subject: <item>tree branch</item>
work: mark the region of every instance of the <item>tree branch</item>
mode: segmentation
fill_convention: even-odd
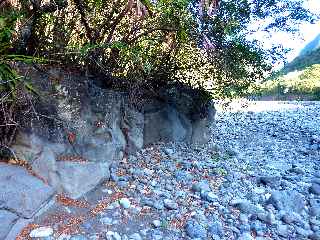
[[[80,20],[85,29],[86,35],[90,43],[94,43],[94,40],[93,31],[90,27],[87,21],[85,13],[85,9],[81,1],[82,0],[74,0],[74,2],[80,14]]]
[[[147,35],[152,33],[156,31],[166,31],[173,32],[178,31],[178,29],[170,28],[153,28],[155,29],[150,29],[145,31],[145,32],[139,34],[127,42],[129,44],[131,44],[138,40],[140,38],[144,36],[148,36]]]
[[[100,31],[100,35],[99,42],[101,42],[103,40],[104,36],[110,28],[110,25],[107,23],[110,23],[113,15],[115,12],[118,6],[121,1],[122,0],[118,0],[113,6],[109,14],[105,18],[105,19],[101,25],[102,29],[101,30],[97,29],[97,37]]]
[[[119,15],[115,20],[108,35],[106,42],[109,43],[111,40],[115,31],[117,26],[125,16],[132,8],[133,4],[134,1],[132,0],[128,0],[128,3],[125,9],[123,9],[121,13]]]

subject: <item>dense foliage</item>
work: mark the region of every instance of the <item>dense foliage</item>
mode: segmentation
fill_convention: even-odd
[[[268,62],[270,56],[279,56],[278,48],[274,48],[269,51],[262,50],[258,42],[248,40],[252,23],[267,20],[268,24],[263,26],[265,31],[276,29],[287,31],[293,31],[299,21],[312,21],[315,17],[302,7],[302,1],[296,0],[241,0],[237,1],[219,0],[114,0],[110,1],[92,0],[52,0],[48,1],[32,0],[5,0],[0,3],[2,8],[8,11],[14,10],[18,18],[15,27],[15,31],[10,41],[13,45],[11,52],[46,58],[64,64],[79,66],[93,74],[99,73],[105,80],[107,84],[125,83],[127,87],[134,83],[145,85],[147,89],[156,91],[160,87],[172,82],[181,81],[196,87],[203,88],[216,96],[230,96],[242,94],[252,82],[264,76],[265,72],[270,69]],[[7,28],[2,26],[1,33]]]

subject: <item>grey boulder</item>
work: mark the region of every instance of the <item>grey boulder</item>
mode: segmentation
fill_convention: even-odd
[[[42,206],[50,200],[54,193],[54,190],[50,186],[46,185],[39,179],[30,175],[26,170],[21,167],[13,166],[5,164],[0,164],[0,208],[7,209],[15,213],[20,216],[27,218],[31,218]]]
[[[78,198],[94,188],[103,181],[109,178],[110,175],[109,170],[109,165],[108,163],[78,162],[80,163],[74,162],[57,162],[57,164],[59,175],[59,181],[63,192],[67,193],[70,197],[74,198]]]
[[[277,210],[285,210],[289,212],[294,211],[292,212],[300,213],[305,207],[305,200],[303,196],[299,193],[296,191],[292,190],[289,190],[285,191],[273,191],[270,197],[267,201],[268,204],[272,204]]]

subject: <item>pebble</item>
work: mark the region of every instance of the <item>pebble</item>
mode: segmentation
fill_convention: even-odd
[[[160,227],[161,225],[161,221],[159,220],[154,220],[152,223],[152,225],[156,228]]]
[[[169,199],[164,199],[164,205],[167,209],[172,210],[174,210],[178,209],[178,204],[175,202]]]
[[[119,233],[111,231],[108,231],[106,234],[107,240],[122,240],[121,235]]]
[[[119,200],[119,204],[124,208],[127,209],[131,207],[131,203],[129,199],[127,198],[123,198]]]
[[[135,233],[131,235],[130,234],[129,240],[142,240],[142,237],[139,235],[141,234]]]
[[[215,193],[211,192],[205,192],[201,194],[203,199],[209,202],[213,202],[218,200],[219,198]]]
[[[187,235],[193,239],[198,238],[205,238],[207,236],[207,232],[205,228],[200,224],[198,222],[192,221],[188,221],[185,228]]]
[[[208,232],[213,235],[221,236],[221,238],[224,234],[224,230],[222,225],[220,221],[216,220],[214,223],[210,223],[208,228]]]
[[[296,219],[294,215],[289,213],[287,213],[283,215],[281,219],[284,223],[290,224],[296,221]]]
[[[112,225],[113,219],[108,217],[104,217],[100,219],[100,222],[105,225]]]
[[[73,236],[69,239],[72,240],[89,240],[86,236],[82,235],[76,235],[74,236]]]
[[[266,185],[274,188],[280,186],[281,182],[281,177],[277,176],[262,176],[264,177],[260,177],[259,182]]]
[[[251,235],[250,233],[246,232],[247,233],[243,233],[238,239],[239,240],[254,240],[254,239]]]
[[[280,236],[285,237],[287,237],[289,233],[288,230],[288,226],[286,225],[278,225],[277,228],[277,232]]]
[[[211,190],[208,182],[206,181],[201,181],[192,185],[192,190],[196,192],[206,192]]]

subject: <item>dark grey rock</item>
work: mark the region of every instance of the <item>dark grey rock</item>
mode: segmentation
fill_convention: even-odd
[[[315,218],[310,218],[310,222],[312,225],[319,226],[320,228],[320,220],[318,220]]]
[[[266,225],[261,223],[262,222],[256,221],[252,222],[251,222],[250,226],[251,230],[257,233],[265,230],[266,229]]]
[[[253,240],[253,238],[250,233],[246,232],[242,234],[241,234],[238,239],[239,240]]]
[[[135,233],[129,236],[129,240],[142,240],[142,238],[139,233]]]
[[[171,210],[175,210],[178,209],[178,205],[175,201],[168,199],[164,199],[164,205],[167,209]]]
[[[174,150],[171,148],[165,148],[164,151],[168,156],[172,156],[174,154]]]
[[[217,220],[218,221],[212,222],[214,223],[209,223],[208,232],[211,235],[217,235],[221,237],[224,235],[224,230],[221,222]]]
[[[277,176],[263,176],[258,179],[258,183],[261,183],[268,186],[273,187],[277,187],[281,185],[281,177]]]
[[[296,222],[297,222],[298,219],[297,218],[295,215],[289,212],[289,213],[284,214],[281,218],[281,219],[284,223],[289,224]]]
[[[309,236],[310,239],[313,240],[320,240],[320,231],[318,231]]]
[[[244,224],[247,224],[249,221],[248,216],[245,214],[240,214],[239,219],[240,222]]]
[[[277,232],[280,236],[284,237],[288,237],[289,233],[289,230],[287,225],[278,225],[277,228]]]
[[[269,213],[265,213],[261,212],[257,214],[258,219],[270,225],[274,224],[275,222],[275,218],[274,214],[270,212]]]
[[[310,192],[311,193],[316,195],[320,195],[320,185],[315,183],[312,183],[312,185],[309,190]]]
[[[303,169],[299,167],[295,166],[293,167],[290,169],[289,168],[289,172],[300,175],[303,175],[305,173]]]
[[[202,190],[201,194],[201,198],[206,201],[211,202],[217,201],[218,199],[218,197],[215,193],[211,192],[203,192]]]
[[[247,200],[245,199],[237,199],[230,202],[230,205],[238,209],[243,213],[248,214],[256,214],[261,211],[258,207]]]
[[[126,188],[128,185],[129,184],[128,181],[119,180],[117,183],[117,186],[120,188]]]
[[[312,183],[319,184],[320,186],[320,178],[314,178],[312,181]]]
[[[211,191],[211,190],[210,186],[208,182],[204,180],[205,181],[201,181],[192,185],[192,190],[196,192],[206,192]]]
[[[296,227],[296,230],[297,234],[301,236],[306,238],[311,235],[312,235],[313,232],[311,230],[307,230],[301,227]]]
[[[164,208],[164,206],[162,202],[155,200],[147,199],[143,199],[141,202],[142,204],[147,206],[152,207],[158,210],[163,210]]]
[[[192,133],[192,125],[189,119],[184,115],[172,107],[168,106],[160,106],[160,104],[158,109],[154,108],[155,109],[145,113],[144,139],[144,144],[149,144],[161,141],[165,142],[176,141],[191,141]]]
[[[292,190],[286,190],[282,191],[273,191],[270,197],[267,201],[268,204],[272,204],[277,210],[285,210],[289,212],[292,211],[299,213],[305,208],[305,201],[302,195],[296,191]]]
[[[126,134],[126,150],[128,154],[134,154],[143,147],[144,142],[144,117],[143,113],[140,112],[130,107],[125,106],[125,113],[126,111],[125,117],[121,119],[121,124],[120,124],[122,129],[126,129],[128,130]]]
[[[312,216],[320,216],[320,199],[318,200],[310,200],[310,205],[309,214]]]
[[[250,232],[250,228],[251,228],[249,224],[241,224],[239,228],[241,233],[243,233]]]

